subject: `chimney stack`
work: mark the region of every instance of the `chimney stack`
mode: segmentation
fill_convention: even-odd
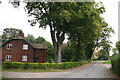
[[[24,38],[24,34],[22,30],[20,30],[18,35],[20,35],[18,36]]]

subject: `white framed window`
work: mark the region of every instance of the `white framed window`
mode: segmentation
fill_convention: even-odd
[[[11,55],[6,55],[6,61],[11,61]]]
[[[12,44],[7,44],[7,49],[12,49]]]
[[[27,61],[27,55],[23,55],[22,57],[22,61]]]
[[[24,44],[26,45],[23,45],[23,50],[28,50],[28,45]]]

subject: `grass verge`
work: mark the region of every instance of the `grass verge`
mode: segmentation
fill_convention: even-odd
[[[104,64],[111,64],[111,60],[108,61],[104,62],[102,63]]]
[[[38,70],[40,69],[36,70],[32,70],[26,69],[28,70],[18,69],[3,69],[3,71],[8,71],[21,72],[59,72],[64,70],[62,69],[56,69],[44,70]]]

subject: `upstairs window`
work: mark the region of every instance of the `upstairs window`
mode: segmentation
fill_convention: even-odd
[[[12,49],[12,44],[7,44],[7,49]]]
[[[23,50],[28,50],[28,45],[23,45]]]
[[[27,56],[25,55],[22,56],[22,61],[27,61]]]
[[[11,55],[6,55],[6,61],[11,61]]]

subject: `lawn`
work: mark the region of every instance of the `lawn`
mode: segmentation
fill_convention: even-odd
[[[103,62],[103,64],[111,64],[111,60]]]

